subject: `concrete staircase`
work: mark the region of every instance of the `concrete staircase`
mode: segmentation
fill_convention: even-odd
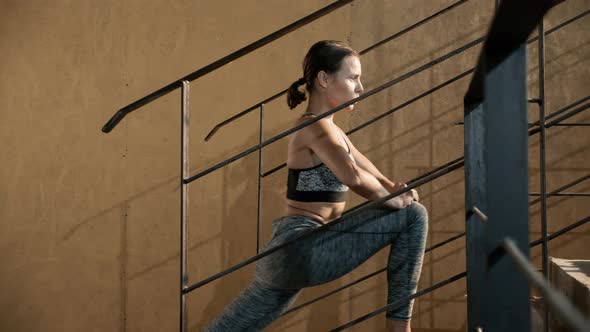
[[[576,308],[586,317],[590,317],[590,260],[580,260],[564,259],[549,257],[549,278],[551,285],[565,295]],[[543,316],[545,304],[542,298],[534,297],[532,300],[532,332],[543,332]],[[550,315],[550,332],[564,332],[569,331],[560,318],[555,315]],[[590,332],[590,325],[588,329]]]

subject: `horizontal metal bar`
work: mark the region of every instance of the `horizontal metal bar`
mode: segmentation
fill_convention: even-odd
[[[562,115],[551,121],[546,123],[545,128],[549,128],[554,126],[559,123],[559,122],[571,117],[586,110],[586,109],[590,108],[590,103],[583,105],[566,114]],[[529,132],[529,136],[539,133],[541,130],[540,126],[538,127],[530,130]]]
[[[590,320],[587,320],[569,300],[557,290],[551,287],[541,274],[539,274],[522,253],[511,238],[506,238],[502,245],[505,251],[513,260],[520,271],[528,280],[532,284],[542,292],[544,297],[544,301],[550,305],[555,312],[559,313],[565,323],[571,328],[576,331],[581,332],[587,331],[590,326]]]
[[[329,5],[324,7],[305,17],[294,22],[244,47],[176,81],[120,109],[102,129],[106,133],[110,132],[125,115],[165,95],[181,86],[181,81],[192,81],[205,75],[237,59],[250,53],[275,40],[293,31],[326,15],[331,12],[352,2],[354,0],[338,0]]]
[[[567,111],[572,108],[577,106],[589,100],[590,100],[590,95],[589,95],[585,97],[584,97],[553,113],[549,115],[545,118],[546,121],[555,117]],[[529,129],[530,127],[539,126],[541,121],[537,121],[530,124],[529,125]]]
[[[398,38],[414,29],[464,3],[469,0],[461,0],[445,8],[398,32],[378,42],[359,52],[360,56],[388,42]],[[205,141],[207,141],[222,127],[248,114],[259,107],[260,103],[267,103],[281,96],[287,92],[287,89],[286,89],[270,97],[223,121],[214,126],[212,130],[205,136]]]
[[[554,196],[554,195],[570,188],[586,180],[590,179],[590,174],[581,177],[548,193],[547,192],[547,197]],[[531,205],[540,202],[540,198],[534,200],[529,203]]]
[[[590,126],[590,123],[558,123],[560,124],[555,124],[555,126],[559,126],[574,127],[583,127]]]
[[[441,287],[458,280],[466,276],[466,270],[450,278],[440,282],[426,289],[420,291],[395,302],[389,304],[368,314],[351,321],[332,330],[330,330],[331,332],[340,331],[353,326],[363,321],[373,317],[390,309],[394,309],[406,302],[431,292]],[[590,216],[585,218],[554,233],[548,237],[548,240],[552,240],[565,233],[584,224],[590,220]],[[530,243],[531,248],[541,244],[541,239],[539,239]]]
[[[542,103],[542,99],[540,98],[529,98],[528,101],[529,103],[533,103],[540,104]]]
[[[411,99],[376,117],[346,132],[347,135],[350,135],[379,120],[404,108],[405,107],[412,104],[420,99],[433,93],[448,85],[453,83],[466,76],[472,73],[474,69],[470,69],[450,79],[435,87],[430,89],[423,93]],[[266,177],[287,166],[288,164],[284,163],[263,174],[262,177]]]
[[[573,197],[590,197],[590,193],[559,193],[552,195],[553,196]],[[535,193],[531,193],[528,195],[533,196],[540,196],[541,194],[536,192]]]
[[[220,278],[228,274],[244,267],[286,246],[287,246],[296,241],[302,240],[311,236],[319,232],[323,232],[340,223],[344,220],[342,216],[322,226],[305,233],[298,237],[288,241],[280,245],[267,250],[246,260],[195,284],[185,289],[184,292],[188,293],[194,290]],[[444,171],[434,174],[408,185],[407,187],[380,199],[363,205],[363,209],[357,209],[347,214],[354,214],[371,207],[377,206],[388,200],[411,190],[451,172],[456,170],[463,166],[463,163],[458,163]]]

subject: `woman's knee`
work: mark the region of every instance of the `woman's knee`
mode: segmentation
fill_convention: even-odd
[[[418,202],[412,202],[412,204],[407,207],[406,208],[408,213],[408,217],[415,223],[418,223],[422,225],[427,231],[428,227],[428,212],[425,206]]]

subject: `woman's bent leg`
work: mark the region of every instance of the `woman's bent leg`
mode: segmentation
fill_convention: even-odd
[[[388,304],[400,300],[416,291],[421,270],[428,228],[428,218],[426,209],[420,203],[414,203],[404,209],[395,211],[380,209],[368,209],[361,212],[343,217],[342,222],[297,243],[287,248],[281,258],[276,260],[277,265],[272,267],[278,287],[289,288],[301,288],[321,284],[338,278],[354,269],[387,245],[391,245],[388,267]],[[409,301],[387,312],[386,318],[402,320],[410,320],[413,301]]]
[[[247,332],[261,331],[282,313],[287,310],[288,306],[295,300],[299,290],[285,290],[269,288],[259,281],[255,279],[236,299],[225,308],[221,315],[214,320],[205,330],[209,332]]]

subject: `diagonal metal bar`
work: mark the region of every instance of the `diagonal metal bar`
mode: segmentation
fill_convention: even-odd
[[[127,114],[165,95],[174,90],[182,85],[181,81],[192,81],[206,75],[211,72],[241,57],[250,53],[275,40],[299,28],[324,16],[331,12],[352,2],[354,0],[338,0],[305,17],[294,22],[254,42],[192,73],[169,84],[146,96],[120,109],[104,126],[102,131],[106,133],[110,132]]]
[[[402,30],[359,52],[360,56],[388,42],[398,38],[416,28],[439,16],[468,1],[469,0],[461,0],[433,14]],[[211,131],[207,135],[204,140],[206,141],[210,140],[217,131],[222,127],[248,114],[258,108],[261,103],[268,103],[283,95],[288,91],[285,89],[264,100],[225,120],[215,125]]]
[[[584,218],[559,230],[548,235],[548,240],[552,240],[570,231],[583,225],[589,221],[590,221],[590,216],[588,216]],[[531,243],[531,247],[534,247],[538,245],[542,244],[542,239],[538,239],[532,242]]]
[[[309,237],[319,232],[323,232],[340,223],[344,220],[343,216],[320,227],[316,228],[282,244],[267,250],[246,260],[195,284],[189,287],[185,288],[184,292],[188,293],[194,290],[220,278],[226,275],[244,267],[270,254],[287,246],[296,241],[299,241]],[[370,203],[363,205],[363,209],[365,209],[377,206],[388,200],[411,190],[451,172],[455,171],[463,166],[462,162],[454,165],[445,170],[427,177],[408,185],[407,187],[403,189],[375,201],[371,201]],[[360,212],[362,209],[356,209],[348,214],[354,214]]]
[[[344,330],[366,320],[386,311],[394,309],[411,300],[426,294],[460,279],[466,276],[466,271],[464,271],[432,286],[385,306],[372,312],[329,331],[331,332],[335,332]],[[548,238],[548,240],[552,240],[590,221],[590,216],[589,216],[579,221],[564,228],[557,232],[551,234]],[[530,243],[530,248],[534,247],[542,243],[541,239],[539,239]]]

